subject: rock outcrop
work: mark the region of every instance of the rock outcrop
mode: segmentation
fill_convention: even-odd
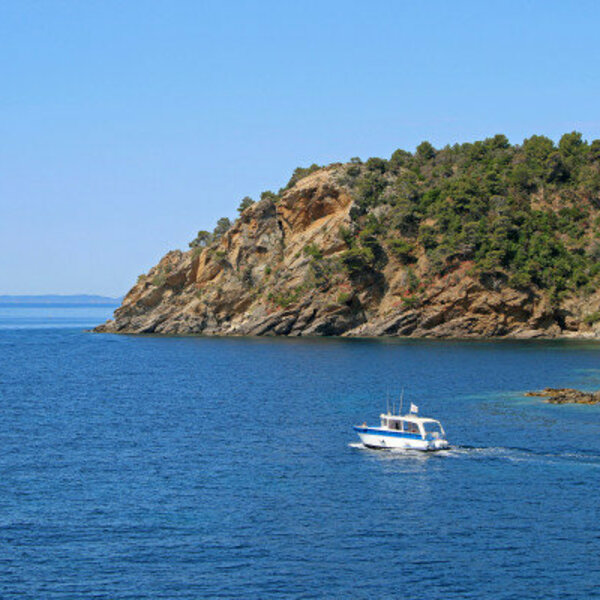
[[[544,397],[548,403],[557,404],[568,404],[572,403],[579,404],[596,404],[600,403],[600,392],[587,392],[570,388],[545,388],[544,390],[535,392],[527,392],[524,396],[537,397]]]
[[[501,275],[486,278],[476,274],[470,261],[457,262],[442,276],[430,276],[427,254],[419,249],[409,263],[388,250],[378,265],[349,271],[344,261],[348,248],[348,232],[358,233],[352,219],[353,197],[338,176],[339,165],[313,172],[282,193],[276,201],[267,198],[249,207],[218,241],[205,248],[170,252],[132,287],[112,319],[94,330],[100,332],[167,334],[325,336],[398,336],[450,338],[491,337],[529,338],[550,337],[598,337],[600,325],[587,324],[585,316],[600,309],[600,295],[596,293],[586,298],[567,298],[557,306],[546,293],[533,287],[525,290],[512,289]]]

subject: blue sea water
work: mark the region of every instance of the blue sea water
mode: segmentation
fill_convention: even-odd
[[[0,310],[0,599],[390,598],[417,599],[600,599],[600,407],[548,405],[521,392],[550,385],[600,389],[600,345],[580,342],[469,342],[352,340],[160,338],[90,334],[83,329],[107,318],[108,307],[13,307]],[[389,390],[397,395],[404,385],[406,402],[418,403],[422,413],[441,418],[454,448],[438,454],[377,452],[360,447],[350,425],[365,420],[375,422]]]

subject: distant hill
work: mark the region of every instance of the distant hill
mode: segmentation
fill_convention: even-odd
[[[66,304],[64,303],[73,304],[106,305],[119,304],[123,298],[116,298],[97,295],[81,294],[79,295],[0,295],[0,304]]]

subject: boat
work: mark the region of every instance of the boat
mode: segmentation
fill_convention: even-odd
[[[364,446],[376,449],[413,449],[423,451],[433,451],[445,449],[449,447],[442,424],[438,420],[418,416],[418,407],[411,403],[411,410],[409,414],[394,414],[389,411],[380,415],[380,426],[369,426],[365,423],[353,426]]]

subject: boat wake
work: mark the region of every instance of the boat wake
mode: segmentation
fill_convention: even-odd
[[[398,455],[404,457],[421,457],[426,456],[430,457],[459,459],[464,458],[479,460],[492,460],[509,461],[517,463],[522,462],[542,462],[548,464],[555,464],[574,463],[587,466],[600,467],[600,454],[583,450],[559,452],[546,452],[526,448],[514,447],[455,446],[433,452],[425,452],[412,449],[374,449],[366,447],[361,442],[347,444],[349,447],[375,453],[384,453],[388,455]]]
[[[374,448],[366,446],[359,442],[348,443],[348,447],[361,450],[372,453],[388,456],[408,457],[421,458],[428,456],[441,455],[447,454],[452,449],[451,447],[447,449],[432,451],[428,451],[411,448]]]

